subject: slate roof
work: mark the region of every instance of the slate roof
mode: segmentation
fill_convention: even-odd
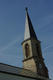
[[[25,29],[24,40],[28,39],[29,38],[35,38],[37,41],[37,37],[33,28],[33,26],[28,13],[27,8],[26,11],[26,18]]]
[[[40,76],[29,70],[17,67],[5,64],[1,63],[0,64],[0,73],[5,73],[15,75],[26,77],[27,77],[39,80],[50,80],[47,78],[43,78],[45,77]]]

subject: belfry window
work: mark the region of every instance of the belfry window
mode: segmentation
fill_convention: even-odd
[[[29,57],[30,52],[29,47],[29,45],[27,43],[25,46],[26,57]]]

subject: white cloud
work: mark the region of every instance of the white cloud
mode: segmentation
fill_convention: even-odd
[[[51,15],[45,16],[39,19],[39,26],[37,26],[41,29],[42,29],[53,22],[53,14],[49,14]]]
[[[48,67],[49,71],[49,76],[51,80],[53,80],[53,67],[50,63],[48,66],[50,67]]]
[[[18,38],[17,36],[17,38],[6,45],[4,47],[0,48],[0,52],[2,52],[8,49],[16,43],[16,42],[19,43],[19,42],[22,38],[21,34]]]
[[[53,45],[50,45],[46,47],[42,50],[45,51],[50,48],[53,47]]]

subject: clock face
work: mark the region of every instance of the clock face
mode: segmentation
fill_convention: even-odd
[[[40,62],[39,66],[40,70],[42,68],[42,64]]]

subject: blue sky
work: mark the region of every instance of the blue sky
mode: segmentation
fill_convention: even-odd
[[[23,41],[24,37],[25,21],[25,7],[27,6],[29,9],[28,10],[32,23],[34,27],[34,29],[36,33],[38,38],[41,42],[42,53],[45,60],[45,63],[48,68],[50,77],[52,80],[53,76],[53,0],[0,0],[0,61],[1,63],[5,63],[10,65],[22,67],[23,53],[21,43]]]

